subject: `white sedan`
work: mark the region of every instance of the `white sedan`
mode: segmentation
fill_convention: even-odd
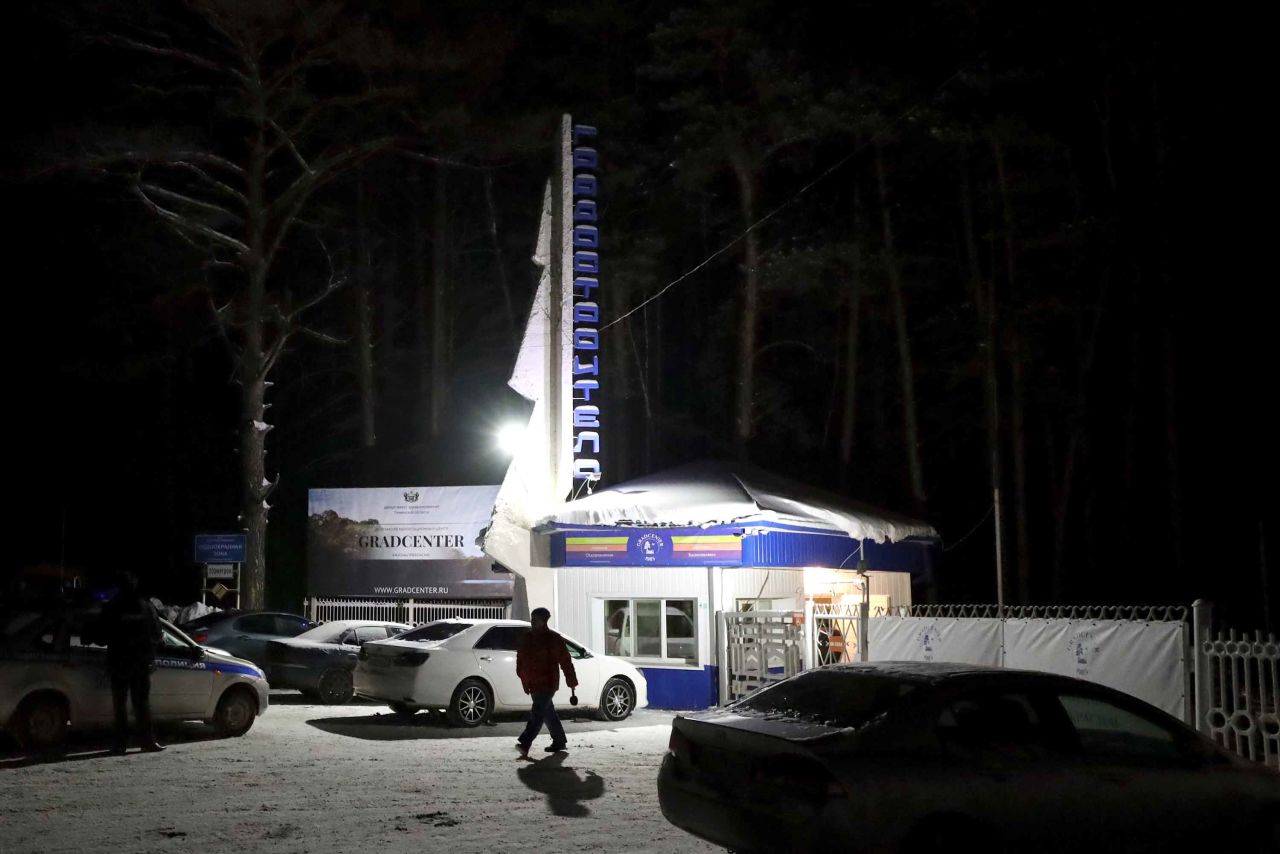
[[[494,712],[527,711],[530,702],[516,673],[516,655],[520,640],[530,627],[526,621],[449,619],[432,622],[392,639],[367,642],[362,646],[354,675],[355,694],[386,703],[398,714],[411,715],[421,710],[443,711],[453,725],[473,727],[486,722]],[[579,707],[598,711],[605,720],[620,720],[647,704],[647,683],[638,668],[619,658],[595,653],[568,637],[564,638],[577,675]],[[554,700],[556,707],[569,707],[571,693],[563,679]]]

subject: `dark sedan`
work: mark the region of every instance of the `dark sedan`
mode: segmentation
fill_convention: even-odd
[[[361,646],[365,641],[384,640],[396,636],[413,628],[406,624],[369,620],[340,620],[325,623],[293,638],[269,641],[266,647],[266,664],[267,678],[272,687],[296,689],[316,697],[324,704],[345,704],[353,695],[353,673]]]
[[[225,651],[236,657],[250,661],[262,668],[265,664],[266,645],[271,640],[294,637],[316,626],[315,622],[301,616],[284,612],[228,610],[209,613],[179,627],[200,645]]]
[[[676,718],[657,784],[662,812],[671,823],[699,837],[742,852],[832,851],[919,852],[976,846],[984,851],[1160,852],[1192,850],[1280,851],[1280,775],[1227,753],[1169,715],[1131,697],[1093,683],[1046,674],[945,664],[880,663],[834,665],[804,672],[721,709]]]

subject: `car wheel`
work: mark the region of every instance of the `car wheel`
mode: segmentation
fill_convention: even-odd
[[[406,718],[413,717],[417,712],[418,708],[399,702],[389,702],[388,704],[391,710],[395,715]]]
[[[627,718],[635,708],[635,694],[633,688],[626,680],[616,677],[609,679],[603,690],[600,703],[600,713],[605,720],[616,721]]]
[[[480,680],[472,678],[463,681],[455,691],[447,711],[448,720],[453,726],[476,727],[488,720],[492,713],[493,705],[492,693],[486,684]]]
[[[44,750],[56,747],[65,740],[69,721],[68,707],[64,699],[59,696],[51,694],[44,694],[26,699],[17,712],[15,734],[22,746],[30,750]]]
[[[322,703],[338,705],[347,703],[352,697],[354,693],[353,680],[353,672],[337,668],[328,668],[321,676],[317,684],[317,694]]]
[[[217,706],[213,723],[219,734],[225,737],[237,737],[246,733],[253,725],[257,711],[256,699],[250,695],[248,691],[242,688],[234,688],[224,693]]]

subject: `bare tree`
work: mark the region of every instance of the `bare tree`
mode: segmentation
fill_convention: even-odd
[[[93,161],[104,170],[126,177],[138,200],[203,258],[213,317],[233,365],[233,379],[240,389],[239,445],[241,492],[240,520],[248,540],[241,590],[245,607],[264,606],[268,501],[280,479],[268,477],[265,458],[271,373],[296,335],[336,343],[336,338],[306,324],[307,312],[327,299],[344,281],[328,264],[329,275],[285,276],[280,262],[319,189],[394,142],[384,133],[374,134],[373,105],[393,100],[395,93],[376,87],[367,57],[384,62],[391,49],[376,43],[370,31],[347,19],[339,2],[299,4],[266,0],[251,5],[224,0],[187,0],[181,7],[151,21],[134,20],[108,27],[107,43],[157,60],[160,83],[148,87],[145,94],[178,101],[204,98],[209,111],[161,143],[150,129],[131,132],[130,143]],[[324,245],[319,239],[305,242],[313,250]],[[295,255],[290,270],[304,266]]]

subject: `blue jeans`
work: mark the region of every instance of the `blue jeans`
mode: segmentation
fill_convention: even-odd
[[[530,718],[518,741],[527,749],[540,732],[545,722],[552,739],[552,744],[558,746],[566,745],[566,736],[553,704],[553,693],[533,693],[532,698],[532,705]]]

